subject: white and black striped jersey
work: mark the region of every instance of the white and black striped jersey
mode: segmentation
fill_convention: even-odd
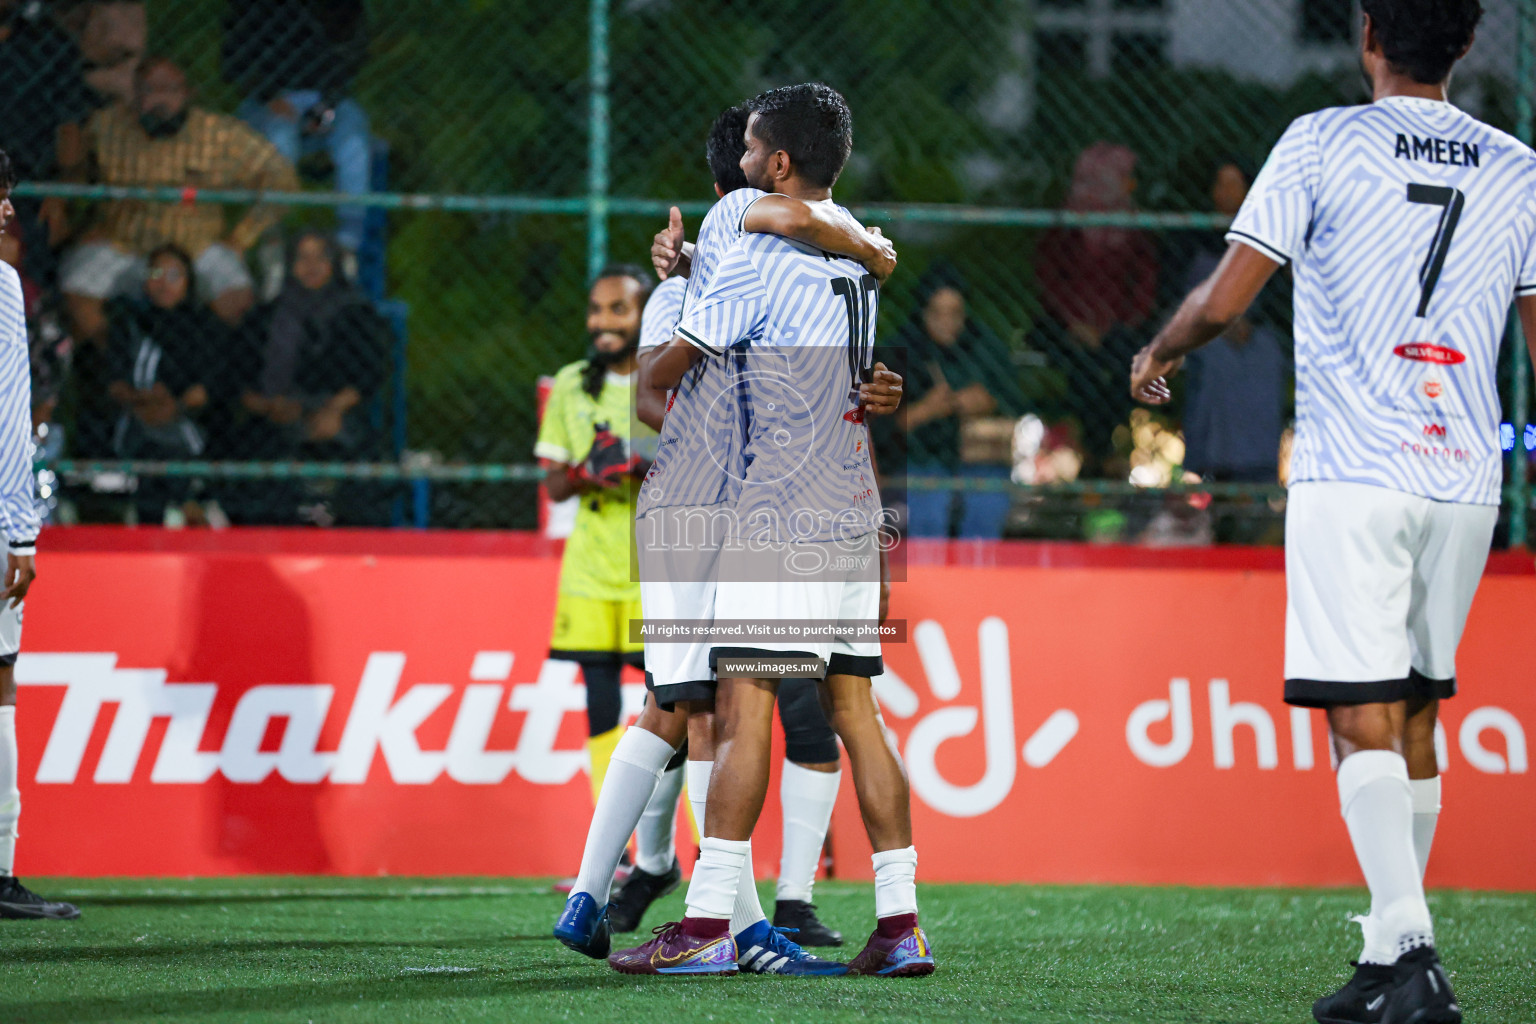
[[[737,519],[747,537],[779,541],[828,541],[860,537],[878,528],[881,507],[868,450],[868,433],[858,408],[858,386],[871,369],[879,293],[877,280],[858,263],[778,236],[754,234],[744,236],[721,263],[709,287],[688,304],[677,334],[734,369],[746,420],[745,475],[737,505]]]
[[[8,264],[0,263],[0,523],[12,553],[32,553],[40,527],[33,462],[30,359],[23,293],[17,271]]]
[[[1514,295],[1536,294],[1536,152],[1445,102],[1395,96],[1364,106],[1323,110],[1295,120],[1273,151],[1227,236],[1294,267],[1297,429],[1291,471],[1293,481],[1346,481],[1387,487],[1437,500],[1496,505],[1501,485],[1500,404],[1496,379],[1498,351]]]
[[[742,451],[745,427],[730,367],[720,360],[704,360],[691,370],[672,393],[657,448],[657,456],[640,492],[636,511],[641,516],[654,509],[681,506],[712,506],[736,500],[743,472]],[[723,257],[743,234],[746,211],[766,192],[744,187],[729,193],[713,206],[699,228],[683,303],[683,313],[708,288]]]
[[[637,350],[643,351],[667,344],[675,336],[675,327],[681,313],[688,284],[687,278],[672,276],[656,284],[642,312],[640,335]]]

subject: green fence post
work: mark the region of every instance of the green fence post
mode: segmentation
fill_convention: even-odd
[[[608,0],[591,0],[590,18],[588,227],[589,263],[589,277],[595,277],[606,262],[608,239],[609,146],[610,138],[609,83],[609,19]]]
[[[1526,425],[1529,418],[1529,378],[1531,370],[1524,335],[1516,319],[1511,325],[1512,363],[1513,368],[1511,421],[1515,431],[1515,442],[1510,455],[1510,493],[1509,542],[1511,547],[1525,547],[1528,539],[1529,490],[1526,471],[1528,454],[1524,441]],[[1536,42],[1536,0],[1520,0],[1517,32],[1516,103],[1516,135],[1523,143],[1531,144],[1533,136],[1533,89],[1536,85],[1536,62],[1531,49]]]

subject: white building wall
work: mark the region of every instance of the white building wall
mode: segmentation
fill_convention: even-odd
[[[1168,20],[1169,60],[1179,66],[1222,68],[1238,77],[1283,86],[1310,72],[1346,71],[1359,63],[1355,47],[1309,43],[1301,41],[1301,0],[1169,0]],[[1483,0],[1486,12],[1478,39],[1463,68],[1472,73],[1494,72],[1513,77],[1516,58],[1515,36],[1516,16],[1515,0]]]

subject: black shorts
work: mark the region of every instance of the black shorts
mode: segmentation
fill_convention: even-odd
[[[691,701],[714,701],[717,683],[713,680],[700,680],[657,686],[651,673],[647,671],[645,675],[646,686],[658,708],[665,712],[670,713],[674,711],[678,702]]]

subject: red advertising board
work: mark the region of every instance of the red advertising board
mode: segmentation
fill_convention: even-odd
[[[199,875],[250,872],[551,875],[574,871],[589,815],[582,691],[574,666],[546,659],[559,546],[530,535],[232,531],[220,534],[82,529],[49,532],[17,668],[24,813],[18,870],[31,874]],[[936,880],[1330,885],[1359,879],[1338,812],[1321,713],[1290,710],[1280,701],[1284,579],[1276,552],[1158,552],[1007,543],[914,546],[892,613],[908,622],[908,643],[890,646],[878,694],[910,771],[921,878]],[[1528,557],[1499,557],[1480,591],[1458,665],[1462,695],[1443,708],[1445,803],[1428,880],[1435,886],[1536,889],[1536,794],[1525,740],[1536,723],[1535,577]],[[846,780],[832,835],[840,875],[868,877],[868,850]],[[777,862],[778,819],[772,798],[757,837],[759,871],[771,875]]]

